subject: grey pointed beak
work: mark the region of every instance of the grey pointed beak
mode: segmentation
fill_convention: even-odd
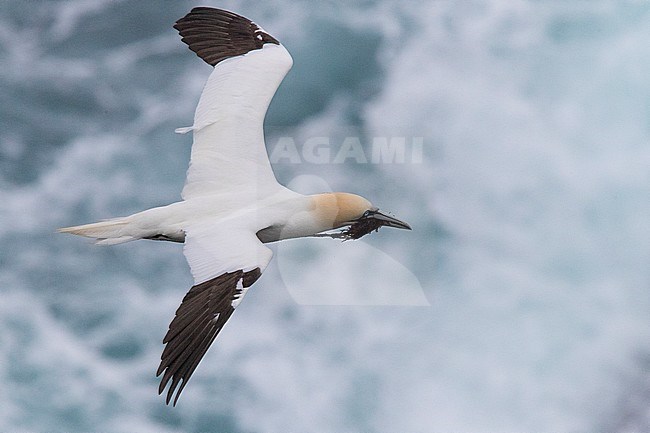
[[[375,211],[367,217],[370,219],[374,219],[381,223],[382,226],[385,226],[402,229],[412,230],[410,226],[407,223],[390,216],[384,214],[378,211]]]

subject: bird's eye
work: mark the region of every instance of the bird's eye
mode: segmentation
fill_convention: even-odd
[[[263,37],[261,33],[258,33],[256,36],[257,39],[261,41],[263,40]]]
[[[366,210],[362,216],[363,217],[369,217],[371,213],[370,209],[369,211],[368,209],[367,212]]]

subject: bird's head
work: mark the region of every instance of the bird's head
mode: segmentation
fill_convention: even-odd
[[[407,223],[390,216],[383,213],[369,201],[363,197],[354,194],[344,193],[334,193],[330,194],[323,194],[318,196],[321,213],[325,218],[332,221],[331,229],[345,228],[343,230],[329,235],[334,238],[351,239],[358,239],[365,235],[377,230],[383,226],[411,230],[411,228]]]

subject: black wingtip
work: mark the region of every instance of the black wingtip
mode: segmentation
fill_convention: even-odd
[[[159,395],[163,393],[167,387],[166,405],[173,401],[175,407],[182,392],[205,354],[227,321],[234,311],[233,301],[239,299],[242,294],[242,288],[250,287],[261,275],[260,267],[247,271],[240,270],[223,274],[215,278],[193,286],[183,299],[164,339],[166,345],[161,356],[161,362],[156,373],[157,377],[162,375],[158,391]]]
[[[206,7],[195,7],[185,16],[177,21],[173,26],[180,34],[184,43],[201,58],[207,63],[213,66],[225,59],[245,54],[251,51],[260,49],[267,43],[279,44],[277,39],[265,32],[254,22],[240,15],[225,10]]]

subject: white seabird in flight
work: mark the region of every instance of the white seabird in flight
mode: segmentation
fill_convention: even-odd
[[[58,231],[94,238],[98,244],[109,245],[141,239],[160,240],[184,243],[184,251],[195,283],[185,296],[163,340],[165,345],[157,375],[163,375],[159,389],[161,394],[169,383],[166,401],[168,405],[175,392],[174,405],[204,355],[249,288],[262,274],[272,257],[272,251],[263,244],[291,238],[321,236],[345,239],[357,239],[383,226],[410,229],[409,224],[382,213],[365,198],[351,193],[333,193],[303,195],[290,190],[278,183],[271,168],[264,142],[263,123],[268,106],[278,87],[292,65],[292,58],[283,45],[252,21],[228,11],[198,6],[174,25],[190,49],[214,68],[203,90],[195,113],[193,126],[176,130],[181,133],[193,131],[193,143],[190,163],[181,201],[147,210],[128,216],[85,225],[63,228]]]

